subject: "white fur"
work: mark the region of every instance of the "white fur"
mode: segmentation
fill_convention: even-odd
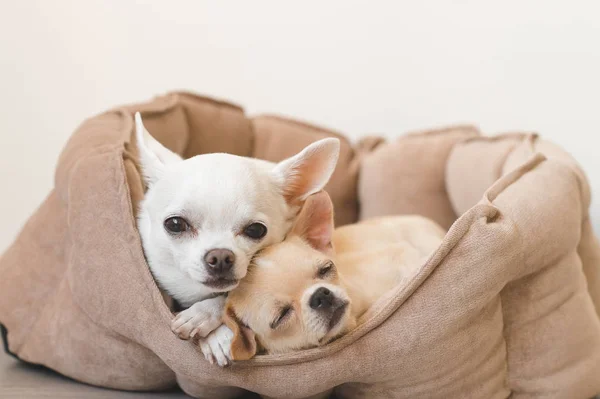
[[[235,254],[234,278],[239,280],[245,276],[249,262],[255,253],[266,246],[282,241],[290,228],[299,207],[289,205],[283,195],[289,185],[303,173],[303,167],[309,164],[318,166],[307,179],[309,183],[296,199],[302,200],[312,193],[321,190],[333,173],[339,153],[339,139],[328,138],[314,143],[295,156],[276,164],[264,161],[221,153],[200,155],[185,160],[163,146],[148,133],[138,112],[135,117],[137,140],[143,174],[148,189],[139,209],[138,226],[148,264],[158,285],[184,307],[189,307],[221,291],[233,289],[236,285],[218,290],[204,285],[209,276],[203,260],[207,251],[217,248],[227,248]],[[191,307],[182,317],[194,321],[182,335],[189,336],[194,329],[206,322],[205,318],[215,314],[212,304],[206,304],[209,309],[203,309],[200,305]],[[193,227],[194,233],[174,237],[165,230],[163,221],[172,216],[184,217]],[[267,226],[267,235],[261,240],[252,240],[242,234],[243,228],[253,222],[261,222]],[[175,319],[172,328],[177,330],[182,319]],[[200,336],[204,336],[209,333],[201,328]]]
[[[208,361],[212,364],[216,363],[222,367],[229,366],[233,362],[231,354],[231,347],[234,336],[233,332],[225,325],[221,325],[207,336],[206,339],[201,339],[199,343],[201,350]]]
[[[177,315],[173,321],[171,327],[173,332],[177,334],[180,338],[187,340],[196,337],[205,337],[222,324],[222,313],[225,303],[225,295],[220,295],[213,298],[206,299],[195,303],[190,307],[184,310]]]

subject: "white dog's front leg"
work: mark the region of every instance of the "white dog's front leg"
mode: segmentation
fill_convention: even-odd
[[[234,335],[232,331],[227,326],[223,324],[204,338],[199,339],[199,345],[206,359],[212,364],[216,362],[219,366],[224,367],[228,366],[232,363],[231,352],[231,346]]]
[[[222,316],[225,304],[225,296],[221,295],[216,297],[197,302],[190,307],[177,314],[172,321],[171,326],[172,331],[182,339],[186,340],[196,337],[206,337],[213,331],[219,327],[222,323]]]

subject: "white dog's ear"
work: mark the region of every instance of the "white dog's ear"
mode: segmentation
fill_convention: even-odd
[[[334,213],[332,201],[326,191],[320,191],[308,197],[297,217],[291,233],[297,235],[307,242],[313,248],[328,255],[333,251],[332,239],[334,228]]]
[[[282,187],[284,196],[288,204],[297,205],[303,201],[309,196],[323,189],[329,180],[336,166],[338,160],[340,149],[340,141],[336,138],[326,138],[313,143],[305,148],[296,155],[278,163],[275,167],[274,172],[283,179]]]
[[[139,155],[143,173],[147,184],[150,185],[157,181],[164,172],[166,165],[181,162],[182,158],[178,155],[165,147],[155,139],[151,135],[146,129],[142,121],[140,113],[136,112],[135,116],[136,132],[136,139],[139,151]]]

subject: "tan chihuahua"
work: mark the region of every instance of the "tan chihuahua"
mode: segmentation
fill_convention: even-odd
[[[327,193],[322,191],[308,197],[290,233],[283,242],[266,248],[256,256],[245,279],[228,296],[222,329],[230,329],[227,339],[211,343],[210,337],[200,345],[208,360],[224,367],[231,360],[244,360],[252,358],[258,352],[279,354],[323,345],[355,328],[359,318],[378,298],[413,274],[439,245],[446,232],[434,222],[421,216],[397,216],[378,218],[339,228],[334,231],[332,203]]]

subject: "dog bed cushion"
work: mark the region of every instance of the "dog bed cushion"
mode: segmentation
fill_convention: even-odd
[[[188,395],[205,398],[230,398],[250,391],[274,398],[305,398],[332,390],[342,398],[588,398],[600,392],[600,247],[589,222],[590,188],[578,164],[562,150],[532,134],[518,133],[484,138],[474,127],[460,126],[410,134],[390,142],[371,136],[354,145],[337,133],[300,122],[269,116],[249,118],[235,105],[185,93],[171,93],[147,103],[117,108],[85,121],[70,139],[58,161],[53,189],[0,260],[0,318],[6,350],[23,361],[43,365],[84,383],[125,390],[159,390],[179,384]],[[265,355],[222,369],[208,363],[194,343],[180,340],[170,330],[171,315],[148,269],[135,223],[136,205],[144,193],[133,134],[133,113],[140,110],[149,131],[166,146],[186,157],[204,153],[225,152],[277,161],[293,154],[312,141],[331,135],[342,140],[340,162],[327,188],[336,208],[336,224],[341,225],[361,219],[390,214],[420,214],[431,218],[449,230],[441,245],[409,283],[387,294],[366,313],[362,326],[325,347],[279,356]]]

